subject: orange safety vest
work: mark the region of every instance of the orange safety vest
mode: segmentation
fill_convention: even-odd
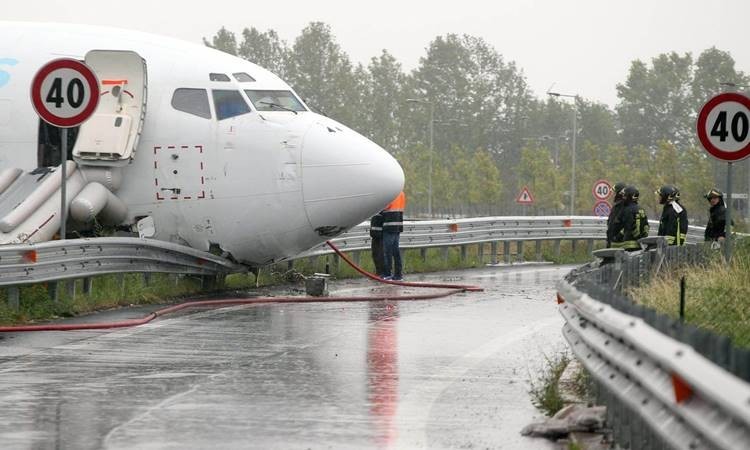
[[[405,196],[403,191],[383,210],[383,232],[394,232],[398,233],[403,232],[403,214],[405,206]]]
[[[395,199],[385,207],[384,211],[398,211],[402,212],[405,210],[406,202],[405,195],[402,190]]]

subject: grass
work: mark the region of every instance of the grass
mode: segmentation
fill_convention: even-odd
[[[50,298],[47,282],[20,288],[20,307],[17,312],[7,305],[7,291],[0,288],[0,325],[34,322],[72,316],[93,311],[135,305],[166,303],[203,292],[200,278],[180,275],[153,274],[146,283],[143,274],[117,274],[94,277],[91,295],[82,295],[83,280],[76,280],[76,296],[67,295],[66,285],[71,281],[61,282],[57,302]],[[226,277],[224,289],[235,290],[252,289],[256,287],[292,284],[299,286],[299,282],[305,277],[317,272],[330,273],[337,278],[353,278],[361,276],[353,269],[330,255],[310,259],[306,258],[295,261],[293,271],[284,263],[262,268],[257,277],[251,273],[232,274]],[[403,249],[404,271],[407,277],[411,274],[456,269],[481,267],[491,262],[492,245],[483,243],[483,258],[480,258],[480,245],[466,245],[463,259],[460,247],[420,249]],[[561,264],[588,261],[587,246],[580,240],[574,251],[571,242],[562,242],[558,251],[552,241],[544,241],[540,250],[544,260]],[[366,270],[374,272],[370,251],[361,251],[357,256],[348,254]],[[532,241],[522,247],[524,260],[531,261],[536,260],[536,248]],[[519,248],[514,242],[509,249],[513,261],[517,261]],[[502,262],[504,257],[502,243],[497,243],[497,262]]]
[[[559,383],[560,377],[571,360],[567,352],[561,352],[552,357],[544,356],[544,363],[535,376],[530,376],[530,393],[532,404],[546,415],[551,417],[566,405],[560,391]]]
[[[0,324],[16,324],[74,316],[81,313],[127,306],[146,304],[164,303],[183,296],[200,292],[201,288],[200,280],[193,277],[158,274],[151,275],[149,283],[145,283],[142,274],[123,274],[119,275],[105,275],[93,278],[92,295],[82,295],[83,280],[75,280],[76,295],[72,296],[67,293],[67,284],[73,281],[59,283],[60,292],[56,301],[51,298],[48,290],[52,285],[44,283],[20,287],[20,309],[16,312],[7,305],[7,290],[0,290]]]
[[[730,337],[735,345],[750,349],[750,239],[739,240],[730,265],[725,264],[718,253],[705,265],[701,267],[684,266],[671,269],[667,272],[653,278],[647,285],[630,291],[629,295],[636,301],[673,317],[679,317],[680,293],[679,280],[684,275],[686,279],[685,322]]]

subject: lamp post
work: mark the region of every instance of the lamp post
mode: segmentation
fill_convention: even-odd
[[[432,218],[432,197],[433,193],[432,184],[433,156],[434,151],[433,147],[434,141],[434,103],[424,99],[411,98],[406,100],[407,103],[412,103],[425,104],[429,106],[429,151],[428,174],[428,215]]]
[[[572,165],[570,199],[570,215],[573,216],[575,210],[576,176],[576,146],[577,124],[577,95],[571,94],[564,94],[556,92],[547,92],[548,96],[559,97],[568,97],[574,99],[573,103],[574,109],[573,109],[572,132]]]
[[[747,96],[748,95],[746,91],[750,86],[748,85],[738,84],[734,82],[721,82],[718,84],[727,90],[727,91],[732,92],[739,92]],[[746,160],[747,164],[747,192],[744,194],[747,195],[745,206],[746,204],[745,210],[746,218],[750,221],[750,158]],[[715,170],[715,179],[718,178]],[[728,189],[727,196],[731,195]],[[732,223],[729,220],[728,223]]]

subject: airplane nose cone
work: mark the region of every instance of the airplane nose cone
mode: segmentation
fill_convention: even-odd
[[[323,237],[332,237],[349,228],[360,223],[382,209],[395,198],[404,187],[404,173],[397,161],[381,147],[350,129],[331,121],[321,121],[310,128],[304,139],[302,154],[302,170],[304,205],[313,230]]]

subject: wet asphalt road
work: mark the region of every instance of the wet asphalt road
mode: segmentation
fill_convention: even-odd
[[[520,437],[519,430],[539,415],[527,396],[529,375],[541,367],[544,356],[565,348],[560,332],[562,322],[554,300],[554,285],[571,267],[519,266],[486,268],[428,275],[409,279],[482,285],[487,290],[432,301],[343,303],[273,304],[190,311],[135,328],[114,331],[54,332],[0,335],[0,446],[4,449],[236,448],[285,449],[470,448],[553,449],[547,441]],[[398,293],[401,287],[374,287],[370,281],[358,280],[331,283],[332,296]],[[97,314],[86,320],[112,320],[143,315],[143,309]]]

